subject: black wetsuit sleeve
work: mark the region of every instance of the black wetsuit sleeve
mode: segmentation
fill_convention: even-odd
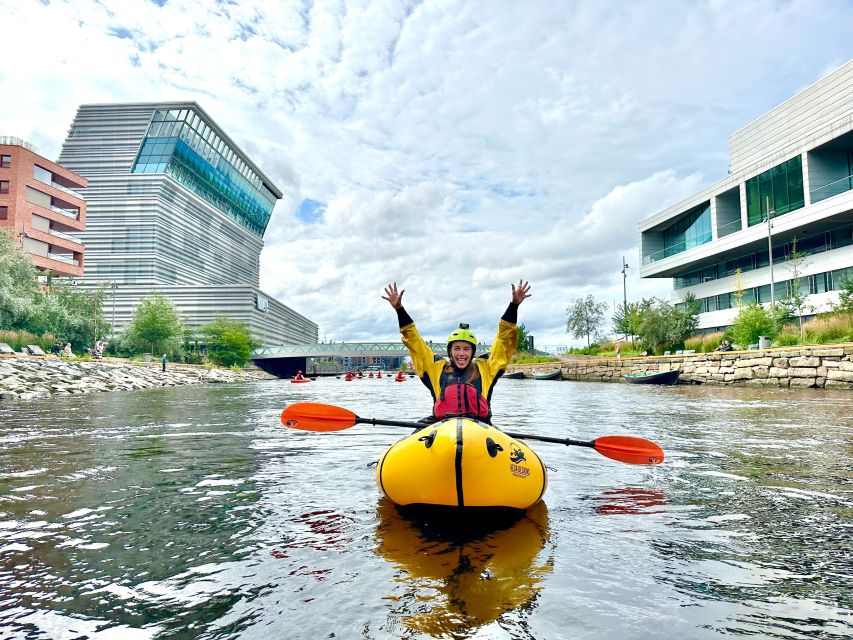
[[[519,304],[514,302],[510,302],[505,312],[501,318],[503,320],[509,322],[513,324],[517,324],[517,315]]]
[[[398,318],[399,326],[401,328],[405,326],[414,322],[413,320],[404,308],[402,306],[396,310]]]

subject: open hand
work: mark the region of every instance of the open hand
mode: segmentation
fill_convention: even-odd
[[[529,283],[520,279],[518,285],[512,285],[512,303],[521,304],[526,298],[531,297]]]
[[[381,297],[388,301],[394,309],[400,309],[402,306],[402,298],[405,290],[399,291],[398,293],[396,282],[386,286],[384,290],[386,295]]]

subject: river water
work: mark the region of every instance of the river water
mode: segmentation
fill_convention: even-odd
[[[0,637],[36,639],[261,638],[537,638],[849,638],[853,632],[853,553],[851,549],[853,393],[683,386],[665,387],[570,382],[501,380],[494,397],[495,423],[510,430],[583,439],[612,434],[638,435],[660,443],[667,460],[656,468],[617,463],[587,449],[531,442],[552,473],[544,502],[512,525],[459,532],[407,520],[379,498],[370,464],[406,429],[363,425],[329,434],[290,431],[279,425],[280,409],[296,400],[338,404],[366,417],[408,420],[429,413],[428,392],[415,380],[397,384],[387,379],[350,382],[331,378],[301,385],[278,381],[105,393],[0,405]]]

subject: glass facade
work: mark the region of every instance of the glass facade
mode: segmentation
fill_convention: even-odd
[[[797,156],[745,182],[746,190],[748,225],[752,226],[762,222],[767,218],[768,210],[772,213],[771,217],[775,217],[803,207],[804,201],[802,162],[801,156]]]
[[[711,212],[710,201],[689,210],[678,222],[663,231],[664,245],[664,257],[668,257],[708,242],[712,241],[711,222]]]
[[[733,258],[674,277],[674,288],[679,289],[696,285],[716,279],[734,275],[737,269],[746,272],[769,265],[769,253],[766,249]],[[830,230],[798,238],[795,250],[811,255],[853,245],[853,224],[845,224]],[[794,249],[792,242],[780,242],[773,245],[773,258],[775,265],[788,260]]]
[[[177,181],[261,238],[269,221],[276,198],[263,181],[229,144],[225,141],[192,109],[156,110],[132,168],[132,173],[165,173]]]

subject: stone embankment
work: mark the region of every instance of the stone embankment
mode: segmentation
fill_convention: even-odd
[[[761,350],[634,358],[589,358],[560,362],[563,380],[621,382],[624,374],[653,373],[677,368],[680,372],[678,383],[761,386],[774,387],[804,387],[853,389],[853,344],[842,345],[785,347]],[[517,366],[513,370],[521,369],[529,372],[533,368],[543,371],[554,370],[547,363],[537,365]]]
[[[266,373],[251,370],[236,372],[226,369],[208,369],[198,366],[169,364],[165,373],[161,371],[160,363],[153,365],[133,364],[117,361],[88,362],[45,357],[2,357],[0,361],[0,400],[26,400],[60,395],[81,394],[117,390],[125,390],[207,383],[222,383],[271,378]]]

